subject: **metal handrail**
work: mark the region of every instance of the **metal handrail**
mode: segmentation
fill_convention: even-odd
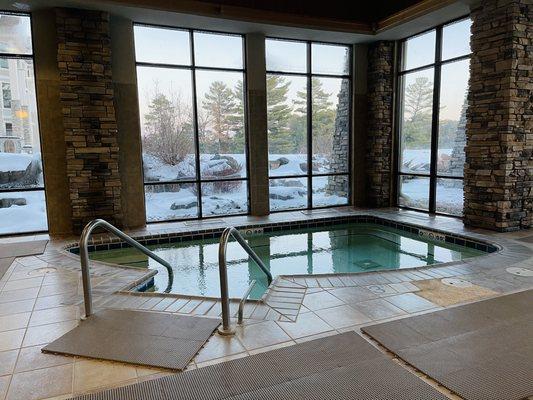
[[[133,247],[139,250],[149,257],[161,264],[168,270],[168,284],[165,292],[170,292],[173,281],[173,270],[169,263],[164,260],[113,225],[102,219],[95,219],[87,224],[84,228],[81,235],[79,243],[80,255],[84,296],[85,314],[85,319],[93,314],[92,299],[92,291],[90,278],[88,245],[91,234],[95,228],[100,227],[115,235]]]
[[[239,303],[238,312],[238,325],[240,325],[243,323],[243,319],[244,307],[246,301],[250,295],[251,292],[256,283],[256,280],[252,280],[252,281],[248,288],[242,297]]]
[[[222,234],[219,243],[219,264],[220,284],[221,296],[222,318],[222,325],[219,329],[219,333],[223,335],[231,335],[235,333],[230,324],[229,300],[229,296],[227,276],[227,268],[226,261],[227,245],[231,236],[233,236],[236,240],[266,275],[269,286],[272,281],[272,276],[270,272],[263,262],[248,244],[236,228],[232,227],[227,227]]]

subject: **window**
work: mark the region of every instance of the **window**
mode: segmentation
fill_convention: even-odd
[[[243,36],[140,25],[135,25],[134,30],[140,110],[146,208],[148,222],[208,217],[217,215],[248,214],[247,159],[246,152],[244,41]]]
[[[471,21],[467,18],[438,27],[432,30],[403,41],[401,54],[398,80],[399,98],[399,126],[398,205],[423,210],[460,216],[463,210],[463,171],[465,159],[464,149],[466,142],[465,130],[470,54],[469,42]]]
[[[270,206],[271,211],[314,208],[349,204],[349,153],[351,104],[350,95],[351,85],[350,66],[351,54],[350,47],[342,45],[274,39],[266,39],[268,152],[269,156]]]
[[[0,67],[6,71],[0,72],[0,80],[2,91],[0,113],[0,234],[47,231],[46,207],[38,121],[34,80],[33,53],[31,42],[31,28],[29,14],[0,13]]]
[[[10,83],[8,82],[2,82],[2,89],[3,107],[6,108],[11,108],[11,101],[12,99],[11,94]]]

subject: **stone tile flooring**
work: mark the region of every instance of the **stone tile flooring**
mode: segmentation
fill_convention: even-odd
[[[245,308],[245,323],[232,338],[214,335],[190,364],[188,370],[349,330],[359,331],[362,325],[410,316],[488,297],[533,288],[533,277],[517,276],[505,271],[510,265],[533,270],[533,233],[528,231],[502,234],[465,228],[457,218],[433,217],[420,213],[390,209],[376,211],[341,208],[326,211],[277,213],[264,218],[252,217],[231,217],[209,222],[154,224],[143,230],[128,232],[133,236],[143,236],[166,232],[206,229],[229,225],[240,226],[256,223],[311,219],[359,213],[376,215],[433,229],[443,230],[492,241],[502,247],[501,252],[469,260],[413,270],[387,271],[373,273],[306,277],[278,277],[263,303],[249,302]],[[43,354],[40,348],[76,326],[83,311],[80,307],[81,287],[78,258],[61,250],[76,238],[50,238],[44,234],[24,237],[2,238],[0,244],[15,244],[19,241],[50,240],[44,254],[16,258],[0,281],[0,399],[63,399],[75,394],[91,392],[155,378],[172,372],[111,362]],[[151,294],[135,295],[122,291],[135,282],[140,282],[154,272],[111,266],[102,263],[93,263],[91,268],[96,306],[100,308],[120,308],[219,317],[220,303],[213,299],[204,300],[180,296],[166,297]],[[467,280],[474,285],[462,291],[442,284],[441,279],[451,277]],[[234,314],[237,310],[237,302],[232,302],[231,309]]]

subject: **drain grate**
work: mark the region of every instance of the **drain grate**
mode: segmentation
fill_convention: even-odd
[[[514,275],[519,276],[529,277],[533,277],[533,270],[528,269],[524,268],[516,267],[510,267],[506,269],[507,272]]]

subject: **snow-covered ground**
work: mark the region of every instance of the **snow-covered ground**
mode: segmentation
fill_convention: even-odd
[[[0,172],[21,171],[25,171],[31,162],[34,156],[30,154],[20,153],[21,154],[13,153],[0,153]]]
[[[12,205],[6,208],[0,208],[0,234],[29,232],[38,231],[43,231],[47,230],[47,218],[44,191],[28,191],[24,192],[8,192],[0,193],[0,198],[25,198],[27,205]]]
[[[454,180],[449,180],[437,179],[437,192],[436,201],[437,211],[458,215],[462,214],[463,204],[463,188],[457,184],[462,181]],[[429,194],[429,178],[415,178],[403,180],[401,184],[400,191],[401,200],[402,205],[418,208],[428,208]]]

